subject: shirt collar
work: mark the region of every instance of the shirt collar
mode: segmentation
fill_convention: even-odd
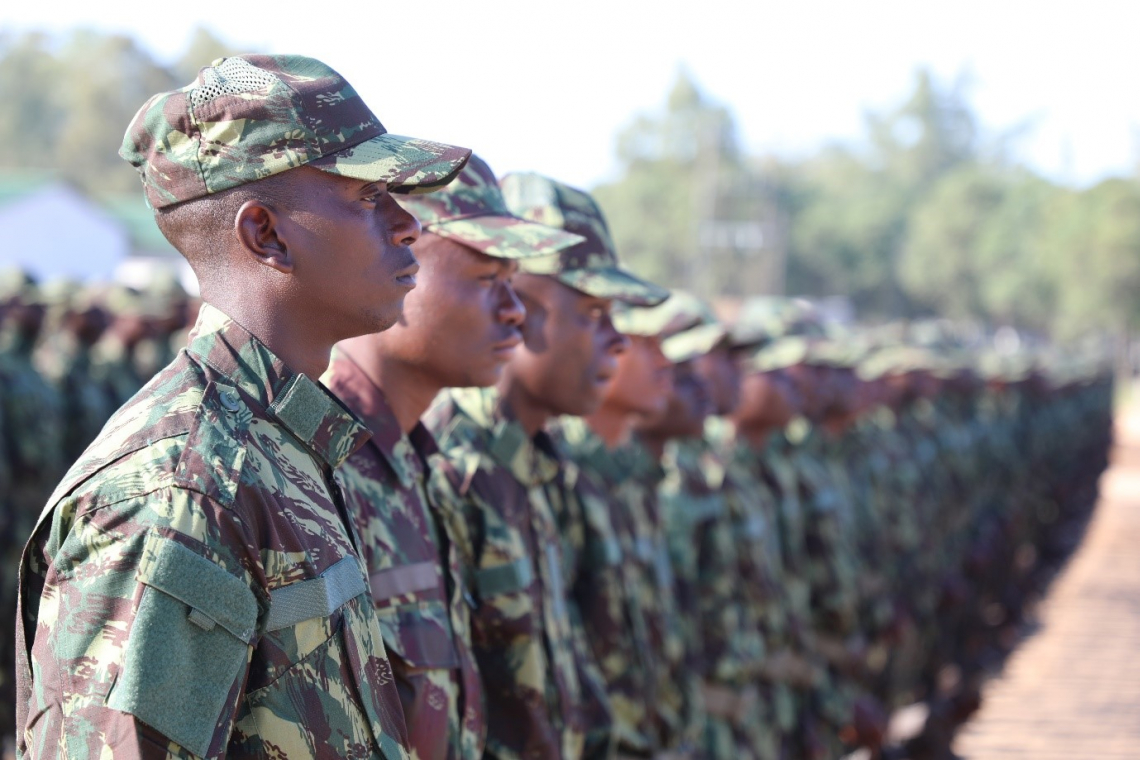
[[[551,481],[559,474],[561,463],[552,440],[545,431],[540,431],[532,438],[527,436],[525,431],[519,423],[503,414],[500,406],[498,393],[493,389],[456,389],[451,391],[453,400],[459,410],[484,430],[487,436],[487,453],[500,465],[509,470],[519,482],[529,487],[537,486]]]
[[[264,409],[269,416],[288,430],[319,460],[334,469],[369,439],[369,430],[324,387],[302,373],[295,373],[264,344],[231,318],[215,307],[204,303],[186,349],[189,354],[216,371]]]
[[[409,435],[404,434],[383,390],[373,382],[359,365],[343,351],[334,349],[329,370],[322,379],[327,387],[361,418],[372,434],[370,444],[389,466],[404,489],[412,487],[417,476],[422,478],[426,470],[425,461],[438,450],[434,439],[421,422],[417,423]]]

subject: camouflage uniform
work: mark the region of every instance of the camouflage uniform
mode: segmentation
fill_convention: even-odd
[[[333,470],[370,437],[366,428],[317,382],[292,370],[234,320],[209,305],[202,307],[188,348],[118,412],[52,495],[21,561],[18,638],[19,753],[30,756],[319,757],[408,757],[402,712],[352,524]],[[448,183],[468,159],[468,150],[389,135],[347,82],[321,62],[297,56],[250,56],[221,59],[200,70],[193,84],[148,99],[126,132],[120,154],[139,170],[148,202],[155,210],[197,199],[303,165],[370,182],[386,182],[392,192],[429,190]]]
[[[609,479],[611,469],[596,469],[613,453],[595,449],[589,429],[578,420],[564,420],[550,426],[571,465],[565,465],[561,476],[563,508],[560,529],[571,553],[579,557],[571,593],[583,617],[586,638],[598,664],[612,708],[619,753],[641,755],[676,748],[681,741],[682,697],[663,658],[666,638],[672,637],[674,661],[679,663],[682,650],[675,626],[667,623],[661,613],[672,597],[664,539],[657,516],[616,503]],[[552,276],[565,285],[599,298],[612,299],[623,305],[651,306],[663,302],[669,292],[641,279],[621,267],[604,215],[590,195],[536,174],[512,174],[500,181],[510,209],[520,216],[582,235],[584,242],[562,252],[559,257],[526,261],[524,271]],[[643,484],[650,494],[655,484]]]
[[[741,575],[763,584],[751,563],[769,547],[752,545],[762,537],[760,516],[728,471],[726,460],[707,436],[669,440],[662,461],[666,475],[659,488],[663,514],[669,541],[690,662],[701,678],[701,692],[705,715],[705,752],[712,758],[775,758],[779,753],[770,693],[761,694],[759,681],[766,653],[763,632],[765,610],[754,594],[764,594],[763,586],[747,594]],[[662,350],[676,365],[692,361],[727,343],[728,331],[707,305],[688,293],[675,291],[669,302],[657,308],[674,314],[672,329],[667,328]]]
[[[429,496],[454,523],[453,533],[461,540],[473,588],[472,639],[486,694],[488,718],[487,755],[504,758],[579,758],[587,751],[586,732],[609,715],[608,702],[579,627],[580,620],[567,591],[572,586],[575,558],[569,556],[559,531],[560,516],[567,509],[563,465],[550,437],[540,431],[533,439],[497,409],[497,394],[492,390],[466,389],[446,392],[424,418],[446,456],[433,469]]]
[[[326,383],[373,431],[373,440],[350,458],[341,472],[347,501],[363,540],[362,553],[371,574],[372,591],[387,648],[396,654],[392,661],[400,692],[412,747],[420,760],[482,757],[486,733],[486,716],[481,685],[471,644],[470,595],[463,570],[462,539],[451,532],[455,527],[426,496],[428,462],[439,452],[433,438],[421,423],[405,436],[383,392],[347,354],[335,353]],[[495,258],[518,259],[551,254],[581,241],[580,237],[510,216],[492,170],[474,155],[455,181],[441,192],[402,200],[402,205],[419,219],[424,230]]]
[[[633,755],[687,747],[695,737],[685,718],[688,693],[685,688],[685,649],[674,592],[672,567],[657,498],[657,487],[664,473],[648,452],[635,441],[616,449],[608,449],[581,419],[566,419],[559,421],[558,443],[574,463],[580,489],[587,492],[582,518],[589,572],[593,579],[580,593],[579,600],[590,643],[605,679],[613,706],[620,752]]]
[[[372,440],[350,457],[338,473],[348,508],[361,539],[361,553],[369,573],[369,584],[383,639],[390,654],[411,744],[419,758],[475,758],[481,756],[486,728],[482,689],[470,644],[470,615],[459,547],[449,531],[453,527],[426,497],[427,462],[439,452],[431,435],[421,424],[405,436],[383,394],[349,357],[335,352],[326,381],[327,386],[359,416],[372,433]]]
[[[64,469],[61,451],[63,421],[61,400],[54,386],[33,367],[33,345],[37,336],[24,330],[13,318],[5,325],[0,350],[0,462],[0,560],[4,569],[0,574],[0,604],[5,611],[15,610],[17,596],[17,572],[21,551],[47,498]],[[14,734],[15,688],[14,638],[16,630],[14,616],[6,613],[0,620],[0,640],[6,643],[0,655],[0,738]],[[16,280],[5,283],[9,298],[33,309],[38,299],[38,290],[30,278],[21,272],[14,275]]]
[[[404,756],[403,719],[362,565],[353,547],[358,543],[331,472],[369,436],[365,428],[315,382],[286,368],[267,348],[221,312],[205,306],[189,348],[114,419],[57,488],[24,555],[21,573],[20,677],[30,697],[22,739],[30,756],[92,757],[137,746],[154,746],[173,756]]]

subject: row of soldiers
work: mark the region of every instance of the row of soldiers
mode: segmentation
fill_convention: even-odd
[[[85,284],[64,278],[40,283],[26,271],[14,267],[0,271],[0,494],[0,561],[5,572],[0,573],[0,602],[5,610],[15,609],[16,575],[20,553],[36,519],[59,480],[119,407],[128,401],[160,369],[171,361],[193,318],[195,303],[172,272],[161,272],[142,290],[115,283]],[[13,648],[5,645],[0,657],[0,736],[12,736]],[[14,618],[6,614],[0,622],[0,641],[14,642]]]
[[[900,705],[926,701],[931,719],[908,753],[933,753],[976,700],[979,678],[1009,647],[1040,572],[1092,505],[1108,442],[1110,385],[1094,366],[1049,373],[941,334],[934,341],[902,331],[841,331],[801,301],[756,298],[726,321],[698,298],[644,281],[620,265],[605,219],[591,195],[539,174],[497,175],[468,150],[387,134],[346,81],[322,63],[297,56],[245,56],[217,60],[184,89],[152,97],[129,128],[121,154],[139,169],[160,229],[189,260],[207,296],[184,349],[114,416],[51,496],[21,560],[18,645],[17,747],[26,756],[546,758],[758,758],[832,760],[854,751],[883,753],[886,715]]]

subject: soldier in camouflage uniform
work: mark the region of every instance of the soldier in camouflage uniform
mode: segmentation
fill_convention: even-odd
[[[50,339],[39,348],[39,367],[54,383],[63,402],[63,454],[66,464],[70,465],[97,435],[116,408],[92,372],[92,349],[108,326],[108,315],[100,302],[98,289],[92,286],[81,286],[73,281],[61,280],[45,284],[44,296],[49,308]]]
[[[336,341],[391,326],[413,281],[418,223],[397,205],[388,192],[428,190],[448,182],[466,162],[467,150],[389,135],[346,81],[319,61],[295,56],[251,55],[217,60],[184,89],[152,96],[129,127],[120,153],[139,170],[159,227],[195,268],[206,298],[189,347],[115,417],[55,490],[23,555],[18,629],[19,753],[31,757],[405,757],[403,718],[352,525],[332,471],[370,436],[364,426],[316,382]]]
[[[16,605],[17,574],[20,552],[48,495],[62,473],[60,450],[62,418],[61,401],[54,387],[42,377],[33,365],[32,349],[40,333],[45,313],[35,281],[21,270],[14,269],[0,273],[0,308],[4,313],[0,325],[0,488],[0,557],[4,570],[0,575],[0,603],[5,611],[12,611]],[[0,738],[12,737],[15,706],[14,647],[6,645],[0,656]],[[6,613],[0,622],[0,641],[13,642],[15,633],[15,616]]]
[[[583,508],[580,519],[564,527],[564,532],[588,557],[585,581],[575,591],[590,642],[604,677],[614,712],[619,757],[664,757],[670,752],[681,755],[694,748],[696,736],[684,726],[686,693],[676,677],[682,672],[684,651],[663,525],[657,507],[656,490],[661,468],[632,436],[633,426],[641,416],[662,413],[672,388],[672,364],[661,351],[661,336],[673,317],[666,304],[653,308],[615,307],[614,324],[630,340],[630,347],[618,357],[614,378],[605,389],[599,409],[583,418],[561,419],[556,432],[560,445],[573,463]]]
[[[570,514],[581,509],[564,461],[543,426],[556,415],[592,412],[626,342],[610,322],[610,303],[616,298],[643,303],[663,298],[665,293],[618,268],[597,204],[586,194],[536,175],[509,175],[500,181],[510,210],[520,216],[580,235],[586,239],[556,257],[523,260],[514,284],[527,310],[522,346],[514,354],[495,392],[475,390],[451,391],[428,413],[429,428],[436,434],[447,460],[433,472],[434,495],[442,508],[461,518],[473,581],[472,637],[488,701],[488,756],[505,758],[549,758],[606,757],[612,750],[612,724],[604,683],[591,656],[572,591],[584,559],[560,533]]]
[[[97,298],[110,317],[110,324],[91,351],[91,377],[107,397],[112,410],[126,403],[144,384],[138,371],[137,348],[152,335],[154,322],[157,317],[150,309],[151,304],[139,293],[121,285],[106,286]],[[166,364],[174,357],[168,356]]]
[[[759,537],[755,530],[741,533],[740,509],[729,512],[729,495],[737,509],[741,494],[728,475],[725,461],[705,436],[705,423],[713,412],[729,410],[738,402],[739,381],[727,348],[727,331],[707,306],[687,293],[674,293],[673,310],[686,315],[691,325],[665,338],[664,351],[675,364],[675,391],[664,414],[639,428],[639,434],[651,449],[659,450],[666,475],[659,488],[662,510],[670,545],[677,596],[682,609],[688,657],[700,679],[700,691],[705,714],[704,751],[711,758],[776,758],[778,751],[770,700],[762,698],[758,683],[764,656],[761,610],[743,593],[742,572],[753,582],[756,578],[749,565],[757,547],[749,545]]]
[[[372,596],[402,702],[411,747],[420,760],[478,759],[483,755],[486,727],[482,690],[471,644],[469,594],[460,543],[452,519],[426,498],[427,470],[439,447],[419,419],[443,387],[492,387],[521,336],[519,328],[526,313],[509,283],[521,259],[552,254],[581,241],[580,237],[510,216],[495,177],[485,163],[474,155],[458,178],[444,190],[400,202],[423,224],[423,235],[412,248],[421,264],[416,289],[407,297],[402,320],[390,330],[340,343],[324,381],[369,426],[374,438],[349,458],[339,473],[348,506],[362,539],[361,551],[368,567]]]
[[[195,324],[197,310],[193,309],[190,297],[182,286],[175,271],[171,269],[160,269],[139,295],[147,308],[147,334],[139,343],[134,353],[135,371],[144,382],[172,361],[178,350],[186,344],[184,332]]]

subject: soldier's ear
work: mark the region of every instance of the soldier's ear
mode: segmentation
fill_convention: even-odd
[[[282,217],[271,206],[255,199],[243,203],[235,216],[235,234],[242,250],[258,264],[269,267],[284,274],[291,274],[295,265],[287,243]]]

